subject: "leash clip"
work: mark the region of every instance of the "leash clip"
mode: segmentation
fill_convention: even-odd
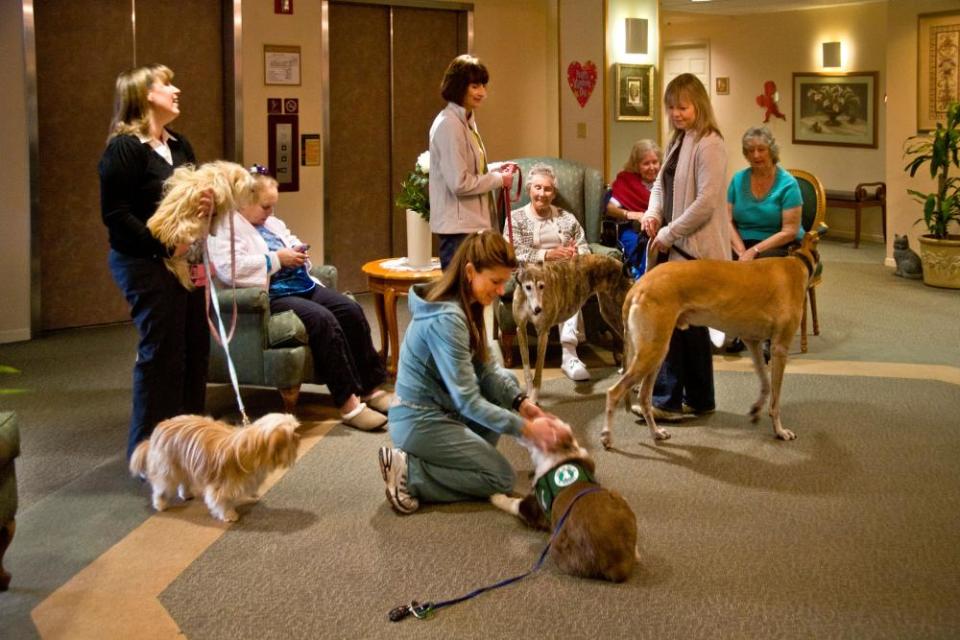
[[[431,616],[434,611],[433,607],[433,603],[428,602],[423,604],[418,604],[415,602],[410,605],[410,611],[415,618],[422,620]]]
[[[418,604],[415,600],[409,605],[401,605],[391,609],[388,615],[391,622],[398,622],[404,619],[410,615]]]

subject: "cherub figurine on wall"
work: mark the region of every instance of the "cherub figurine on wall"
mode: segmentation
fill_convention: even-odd
[[[768,122],[771,115],[786,120],[786,116],[780,112],[778,105],[779,97],[775,82],[767,80],[764,84],[764,93],[756,97],[757,104],[767,110],[763,120],[764,123]]]

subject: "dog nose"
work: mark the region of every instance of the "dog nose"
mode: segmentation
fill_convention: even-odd
[[[543,309],[539,306],[536,306],[533,311],[535,315],[538,315],[542,310]]]

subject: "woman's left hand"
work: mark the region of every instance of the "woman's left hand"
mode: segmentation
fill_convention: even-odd
[[[528,399],[524,399],[519,408],[519,412],[526,420],[532,420],[540,417],[544,417],[553,419],[557,419],[555,415],[545,411],[536,404]]]
[[[207,189],[201,193],[197,211],[197,217],[201,218],[213,216],[214,211],[214,193],[212,189]]]

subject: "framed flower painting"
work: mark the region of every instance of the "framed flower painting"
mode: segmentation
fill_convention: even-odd
[[[878,72],[824,73],[793,73],[793,143],[853,147],[877,148],[878,119],[877,114]]]

